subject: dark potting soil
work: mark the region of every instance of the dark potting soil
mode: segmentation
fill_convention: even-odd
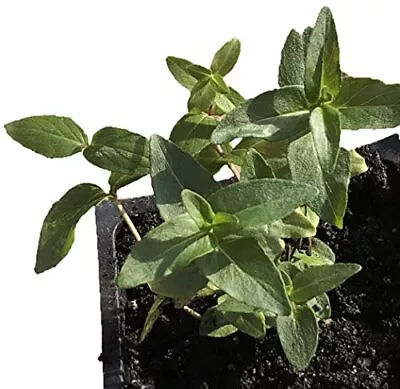
[[[320,338],[317,353],[308,369],[300,374],[293,372],[285,358],[275,331],[271,330],[263,340],[255,340],[246,335],[238,333],[223,339],[201,337],[198,333],[199,322],[181,310],[177,310],[170,304],[163,307],[163,312],[149,336],[142,344],[138,344],[138,339],[148,311],[154,298],[146,286],[127,291],[122,323],[123,348],[126,388],[133,389],[301,389],[381,388],[400,389],[400,174],[392,164],[383,162],[378,154],[365,146],[361,151],[370,167],[368,172],[352,180],[350,187],[349,206],[342,230],[322,224],[317,235],[335,251],[338,261],[360,263],[364,269],[336,290],[329,293],[333,312],[331,322],[320,322]],[[140,214],[133,212],[132,216],[142,235],[161,222],[153,202],[150,198],[147,213]],[[129,232],[122,227],[117,235],[116,245],[118,259],[121,263],[129,251],[132,242]],[[201,313],[207,308],[210,302],[196,302],[191,306]]]

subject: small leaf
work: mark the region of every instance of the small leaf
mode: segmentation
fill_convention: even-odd
[[[320,12],[315,26],[311,32],[307,53],[305,67],[305,90],[308,100],[312,103],[331,101],[339,93],[341,85],[341,73],[339,60],[340,60],[339,48],[335,24],[330,10],[325,6]]]
[[[212,283],[238,301],[259,309],[278,314],[289,314],[291,309],[288,301],[284,284],[279,271],[274,264],[266,255],[256,241],[250,238],[247,238],[225,242],[220,242],[218,248],[212,252],[199,258],[195,262],[206,276]]]
[[[304,89],[300,86],[290,86],[263,93],[255,98],[245,102],[227,114],[214,131],[211,138],[212,142],[216,144],[225,143],[240,137],[245,138],[252,137],[263,138],[272,141],[277,141],[289,139],[295,139],[305,134],[308,130],[309,107],[304,94]]]
[[[108,182],[110,186],[110,193],[112,194],[116,194],[119,189],[132,183],[145,175],[146,175],[150,172],[148,170],[147,173],[143,174],[146,171],[144,170],[137,169],[134,174],[130,175],[129,175],[113,172],[110,175]]]
[[[241,176],[240,174],[241,181],[249,181],[254,179],[269,178],[276,178],[271,168],[261,154],[254,149],[250,149],[245,155],[242,168],[241,169]]]
[[[262,155],[262,156],[271,167],[277,179],[280,178],[290,179],[290,170],[288,164],[287,158],[289,142],[287,140],[278,142],[276,141],[272,142],[257,138],[247,138],[242,140],[241,140],[231,153],[243,160],[246,153],[250,148],[253,148]],[[237,163],[242,166],[243,162]]]
[[[318,194],[310,201],[306,204],[325,221],[334,225],[340,228],[343,226],[343,218],[346,210],[348,194],[347,191],[350,178],[350,163],[348,153],[345,149],[340,149],[338,158],[335,169],[332,173],[328,173],[322,170],[313,144],[312,135],[308,134],[303,137],[293,142],[289,145],[288,160],[292,178],[299,183],[307,183],[318,188]]]
[[[197,155],[199,153],[211,143],[211,134],[216,127],[218,123],[215,117],[203,113],[197,114],[190,113],[183,116],[175,125],[170,135],[170,140],[176,144],[184,151],[193,156]]]
[[[340,111],[341,129],[357,130],[362,128],[365,129],[392,128],[400,125],[400,84],[396,84],[388,85],[378,80],[367,78],[361,78],[345,77],[342,82],[342,86],[340,92],[332,104]]]
[[[181,199],[181,193],[183,189],[189,189],[205,197],[220,188],[219,184],[215,182],[211,174],[205,169],[188,154],[179,149],[177,146],[157,135],[153,135],[150,140],[150,172],[157,205],[164,220],[168,220],[186,212]]]
[[[149,147],[148,140],[141,135],[122,129],[110,127],[106,127],[95,133],[89,146],[84,151],[84,155],[87,160],[98,167],[114,172],[127,175],[141,177],[149,173]]]
[[[296,209],[295,211],[291,213],[287,216],[280,220],[273,222],[269,227],[269,231],[273,234],[282,238],[304,238],[316,235],[316,226],[302,213],[300,209]]]
[[[189,73],[199,81],[210,76],[211,76],[211,71],[208,69],[200,65],[192,64],[187,68],[187,69]]]
[[[95,185],[86,183],[75,186],[71,189],[57,202],[52,206],[45,219],[41,230],[36,259],[35,272],[41,273],[54,267],[68,254],[74,240],[74,230],[76,225],[82,216],[91,208],[96,205],[108,195],[99,187]]]
[[[290,296],[291,300],[297,303],[303,303],[321,294],[329,291],[335,288],[348,279],[348,278],[357,273],[361,270],[361,266],[357,264],[353,264],[337,263],[339,264],[317,266],[308,268],[298,275],[293,280],[293,290]]]
[[[82,129],[71,119],[66,117],[47,115],[35,116],[29,117],[6,124],[5,128],[10,137],[25,147],[48,158],[58,158],[67,157],[82,151],[87,146],[88,140],[86,135]]]
[[[214,88],[217,93],[221,94],[228,94],[229,92],[229,88],[226,84],[222,76],[216,73],[217,74],[214,74],[210,75],[210,79]]]
[[[368,167],[366,163],[364,158],[355,150],[351,150],[349,151],[350,163],[350,171],[351,177],[357,176],[367,171],[368,171]]]
[[[141,284],[154,281],[160,278],[167,276],[177,270],[186,267],[198,257],[208,253],[213,250],[210,240],[206,232],[200,231],[197,225],[188,214],[184,214],[160,225],[144,236],[144,238],[133,247],[131,252],[127,257],[117,279],[117,283],[120,288],[132,288]]]
[[[218,73],[219,75],[224,76],[232,70],[236,63],[240,54],[240,49],[241,47],[239,39],[232,39],[226,43],[218,50],[213,59],[211,66],[211,71],[214,73]]]
[[[175,57],[169,56],[166,60],[168,68],[174,77],[181,85],[190,90],[194,87],[198,80],[198,78],[194,77],[188,70],[189,67],[194,66],[191,62],[184,59]]]
[[[298,85],[304,85],[305,58],[303,40],[302,36],[296,31],[292,29],[289,34],[285,42],[285,44],[281,54],[281,60],[279,70],[279,86]]]
[[[233,110],[233,109],[244,101],[244,98],[236,91],[233,88],[229,87],[229,91],[227,94],[217,93],[214,102],[218,109],[220,109],[223,113],[227,113]]]
[[[231,324],[223,312],[219,311],[216,307],[211,307],[203,314],[201,320],[199,329],[200,335],[219,338],[228,336],[234,333],[238,330],[235,326]]]
[[[254,228],[271,223],[288,215],[299,206],[308,202],[318,193],[314,187],[304,184],[296,183],[292,181],[279,179],[258,179],[245,182],[238,182],[222,188],[209,196],[207,198],[215,212],[225,212],[235,215],[239,220],[240,225],[243,229],[247,227]]]
[[[208,112],[210,107],[214,100],[217,92],[213,81],[210,77],[206,77],[199,80],[193,88],[188,103],[188,108],[189,112],[194,113]]]
[[[339,112],[334,108],[327,106],[321,106],[323,107],[318,107],[313,110],[310,116],[310,127],[315,150],[319,161],[320,167],[323,172],[332,173],[335,167],[339,152],[340,146],[340,125]]]
[[[142,343],[151,331],[155,323],[159,317],[161,312],[160,313],[160,308],[163,303],[165,299],[163,297],[157,296],[148,313],[146,318],[145,323],[139,338],[139,343]]]
[[[296,258],[301,259],[303,263],[309,266],[331,265],[335,263],[335,255],[329,246],[320,240],[314,237],[312,240],[312,246],[311,251],[312,255],[310,256],[304,254],[296,253]]]
[[[164,277],[156,279],[155,281],[149,283],[150,289],[156,294],[171,298],[187,298],[191,299],[197,292],[206,287],[208,281],[198,267],[193,264],[188,265],[188,266],[175,270],[170,274]]]
[[[237,217],[233,215],[226,213],[222,212],[218,212],[214,215],[212,223],[214,225],[213,226],[225,224],[237,224],[239,221]]]
[[[278,316],[277,321],[277,329],[280,341],[286,356],[295,369],[302,370],[306,368],[314,355],[315,354],[318,342],[318,324],[313,312],[308,306],[300,306],[289,316]]]
[[[211,206],[208,201],[198,194],[188,189],[184,189],[181,194],[182,200],[185,207],[188,213],[197,224],[199,228],[203,228],[205,226],[210,226],[213,222],[214,217],[215,215]]]

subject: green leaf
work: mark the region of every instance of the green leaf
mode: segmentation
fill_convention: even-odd
[[[188,108],[189,112],[194,113],[208,112],[216,96],[217,91],[216,90],[215,85],[211,77],[206,77],[199,80],[192,89],[190,97],[188,101]]]
[[[217,93],[228,94],[229,92],[229,88],[226,84],[221,75],[217,74],[212,74],[210,77],[212,84],[214,88]]]
[[[340,147],[340,121],[339,112],[334,108],[327,106],[321,106],[323,107],[318,107],[313,110],[310,116],[310,127],[315,150],[317,155],[321,170],[328,173],[332,173],[336,164]]]
[[[288,165],[287,156],[289,143],[288,141],[272,142],[257,138],[247,138],[242,140],[241,140],[231,153],[235,155],[238,158],[244,159],[246,152],[251,148],[253,148],[262,155],[265,160],[271,167],[274,173],[277,178],[285,178],[290,179],[290,170]],[[242,161],[239,165],[241,165],[245,162]]]
[[[293,280],[293,290],[290,296],[291,300],[297,303],[304,303],[312,298],[334,289],[348,279],[348,278],[357,273],[361,270],[361,266],[357,264],[353,264],[337,263],[338,264],[316,266],[305,269],[302,273],[297,275]]]
[[[127,257],[117,279],[117,283],[120,288],[132,288],[138,285],[156,280],[172,273],[178,269],[187,266],[197,258],[213,250],[210,240],[206,232],[200,231],[197,225],[188,214],[184,214],[164,223],[152,230],[139,242],[133,247],[131,252]]]
[[[155,281],[149,283],[150,289],[156,294],[171,298],[192,298],[195,294],[206,286],[208,282],[207,278],[203,274],[198,267],[191,263],[188,266],[175,270],[170,274],[164,277],[156,279]]]
[[[237,106],[242,103],[243,103],[244,99],[238,92],[233,89],[234,88],[228,87],[229,91],[227,94],[217,93],[214,102],[218,109],[220,109],[223,113],[227,113],[231,111]]]
[[[146,174],[143,174],[144,170],[137,169],[134,174],[130,175],[129,175],[113,172],[110,175],[108,182],[110,186],[110,193],[115,194],[116,194],[119,189],[130,184],[135,181],[147,174],[150,172],[148,170]]]
[[[278,316],[277,321],[277,329],[280,341],[286,356],[295,369],[302,370],[306,368],[314,355],[315,354],[318,342],[318,324],[313,312],[308,306],[300,306],[289,316]]]
[[[185,207],[188,213],[198,226],[200,228],[211,226],[215,215],[211,206],[208,201],[198,194],[188,189],[184,189],[181,194],[182,200]]]
[[[224,157],[219,154],[216,149],[214,144],[208,146],[195,156],[196,161],[213,175],[217,173],[220,169],[230,161],[229,157]],[[225,155],[226,154],[228,156],[232,148],[229,144],[221,145]]]
[[[6,124],[5,128],[9,136],[23,146],[30,149],[35,152],[49,158],[58,158],[67,157],[82,151],[87,146],[88,142],[87,136],[81,128],[71,119],[66,117],[47,115],[35,116],[25,118]]]
[[[313,310],[316,317],[322,320],[330,319],[331,315],[331,307],[329,298],[327,294],[325,293],[324,293],[320,295],[307,302],[307,305]]]
[[[311,252],[313,254],[309,256],[305,254],[296,253],[296,258],[301,259],[303,263],[309,266],[331,265],[335,263],[335,255],[329,246],[320,240],[314,237],[312,240],[312,247]]]
[[[219,75],[224,76],[232,70],[236,63],[240,54],[240,49],[241,47],[239,39],[232,39],[223,45],[217,52],[214,57],[212,61],[211,68],[212,73],[218,73]]]
[[[313,144],[312,135],[308,134],[303,137],[293,142],[289,146],[288,159],[291,172],[292,178],[299,183],[307,183],[318,188],[319,192],[313,199],[306,204],[325,221],[342,229],[343,223],[343,219],[347,204],[347,190],[350,178],[350,163],[348,153],[345,149],[340,149],[338,158],[335,169],[332,173],[328,173],[322,170]]]
[[[150,139],[150,172],[157,205],[164,220],[168,220],[186,212],[181,200],[181,193],[183,189],[189,189],[205,197],[220,188],[219,184],[215,182],[211,174],[205,169],[188,154],[179,149],[177,146],[157,135],[153,135]]]
[[[304,85],[305,58],[303,40],[302,36],[296,31],[292,29],[289,34],[285,42],[281,55],[281,60],[279,70],[279,86],[298,85]]]
[[[367,171],[368,171],[368,167],[366,163],[364,158],[355,150],[350,150],[349,152],[350,164],[350,171],[351,177],[357,176]]]
[[[305,89],[306,95],[310,103],[315,103],[327,101],[331,101],[339,93],[341,85],[340,57],[339,48],[335,24],[330,10],[325,6],[320,12],[316,23],[311,33],[306,58],[304,80],[305,78]]]
[[[218,122],[214,116],[210,116],[204,113],[196,114],[190,113],[183,116],[174,127],[170,135],[170,140],[177,144],[182,150],[193,156],[199,153],[211,143],[211,134],[216,127]]]
[[[89,146],[84,151],[84,155],[87,160],[98,167],[114,172],[127,175],[141,177],[149,173],[149,147],[148,140],[141,135],[122,129],[110,127],[106,127],[95,133]]]
[[[165,299],[163,297],[157,296],[148,313],[146,318],[145,323],[139,338],[139,343],[142,343],[151,331],[155,323],[159,317],[161,313],[160,308],[163,303]]]
[[[250,149],[245,155],[242,168],[241,169],[241,181],[249,181],[254,179],[269,178],[275,178],[274,172],[260,153],[259,153],[254,149]]]
[[[76,186],[69,190],[58,202],[54,203],[47,215],[42,225],[36,259],[35,272],[41,273],[54,267],[67,255],[74,241],[74,230],[76,225],[82,216],[91,208],[96,205],[108,195],[99,187],[92,184],[85,183]]]
[[[286,315],[290,313],[290,306],[283,281],[279,271],[254,239],[248,238],[225,242],[221,242],[214,251],[197,259],[195,263],[200,267],[204,274],[212,283],[238,301],[259,309],[278,314]]]
[[[388,128],[392,128],[400,125],[400,84],[394,84],[388,85],[378,80],[367,78],[361,78],[345,77],[342,82],[342,86],[340,92],[332,104],[340,111],[341,129],[357,130],[363,128],[367,129]]]
[[[303,238],[313,236],[316,234],[316,226],[306,217],[302,211],[298,208],[290,214],[282,219],[274,222],[269,226],[269,231],[273,234],[282,238]]]
[[[252,137],[263,138],[272,141],[277,141],[289,139],[295,139],[309,131],[308,129],[309,107],[304,94],[304,89],[300,86],[289,86],[279,89],[266,92],[252,99],[245,102],[227,114],[226,118],[222,120],[213,133],[211,139],[213,143],[217,144],[229,142],[235,138],[245,138]]]
[[[187,69],[189,73],[199,81],[210,76],[211,76],[211,71],[208,69],[200,65],[192,64],[187,68]]]
[[[170,56],[166,58],[167,65],[170,71],[174,77],[181,85],[190,90],[194,87],[198,80],[199,79],[195,77],[187,70],[194,65],[190,61],[180,58]]]
[[[219,338],[220,337],[225,337],[237,332],[238,328],[231,324],[229,318],[222,312],[215,307],[211,307],[203,314],[201,320],[199,329],[200,335]]]
[[[299,206],[310,201],[315,196],[317,192],[315,188],[306,184],[296,183],[292,181],[279,179],[258,179],[245,182],[238,182],[222,188],[212,194],[207,198],[215,212],[219,211],[229,213],[235,215],[239,220],[240,226],[244,228],[248,227],[253,228],[271,223],[288,215]]]
[[[218,212],[214,215],[212,223],[213,225],[214,226],[226,224],[237,224],[239,221],[237,217],[233,215],[226,213],[222,212]]]

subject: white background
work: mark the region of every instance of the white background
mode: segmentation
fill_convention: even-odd
[[[335,16],[340,42],[342,70],[354,76],[368,76],[381,79],[389,83],[400,82],[398,12],[395,1],[267,1],[175,1],[27,0],[0,0],[0,125],[31,115],[50,114],[69,116],[82,126],[89,136],[102,127],[110,125],[149,135],[156,133],[167,137],[174,124],[185,111],[188,92],[173,80],[165,64],[165,56],[172,55],[185,58],[208,67],[214,52],[227,40],[237,36],[242,41],[242,55],[235,69],[226,80],[247,98],[276,87],[280,51],[290,28],[302,29],[314,22],[322,5],[330,6]],[[6,389],[34,388],[71,389],[102,388],[102,368],[97,358],[101,351],[101,336],[96,238],[93,212],[83,218],[77,228],[75,245],[69,255],[57,268],[38,276],[33,271],[37,243],[42,221],[52,203],[71,187],[82,182],[94,182],[107,189],[108,173],[88,164],[81,155],[59,160],[49,160],[22,147],[0,130],[0,276],[0,387]],[[149,180],[144,179],[120,192],[123,198],[150,192]],[[363,133],[358,142],[346,137],[347,145],[355,146],[393,133],[385,130],[368,137],[371,131]]]

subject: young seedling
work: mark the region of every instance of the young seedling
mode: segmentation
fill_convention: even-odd
[[[387,85],[377,80],[350,77],[341,72],[335,23],[328,8],[322,8],[314,28],[308,27],[301,35],[292,29],[283,48],[279,70],[279,88],[246,101],[222,79],[236,64],[241,46],[237,38],[227,42],[215,55],[209,69],[180,58],[167,57],[167,65],[177,81],[190,91],[188,111],[173,128],[169,141],[154,134],[150,139],[124,129],[107,127],[97,131],[90,142],[82,129],[72,119],[56,116],[33,116],[5,125],[8,134],[17,142],[48,158],[62,158],[81,152],[90,163],[111,172],[107,192],[93,184],[86,183],[75,186],[53,205],[44,221],[39,240],[35,269],[38,274],[56,266],[68,253],[73,243],[75,225],[86,212],[103,200],[113,200],[136,240],[115,282],[122,288],[132,288],[147,283],[156,296],[139,341],[146,339],[165,304],[172,303],[200,321],[200,334],[221,338],[238,331],[261,339],[269,328],[276,328],[285,354],[295,369],[305,369],[316,351],[318,340],[318,321],[328,319],[331,314],[328,292],[362,269],[358,264],[335,263],[335,255],[329,247],[315,237],[320,218],[342,228],[350,177],[364,172],[367,168],[364,159],[354,150],[348,151],[340,147],[341,129],[386,128],[400,125],[400,85]],[[150,173],[157,206],[164,222],[141,238],[116,195],[120,188]],[[212,176],[227,163],[236,178],[236,183],[223,187]],[[211,295],[215,297],[216,304],[201,314],[190,308],[192,300]],[[230,143],[234,139],[242,139],[234,148]]]

